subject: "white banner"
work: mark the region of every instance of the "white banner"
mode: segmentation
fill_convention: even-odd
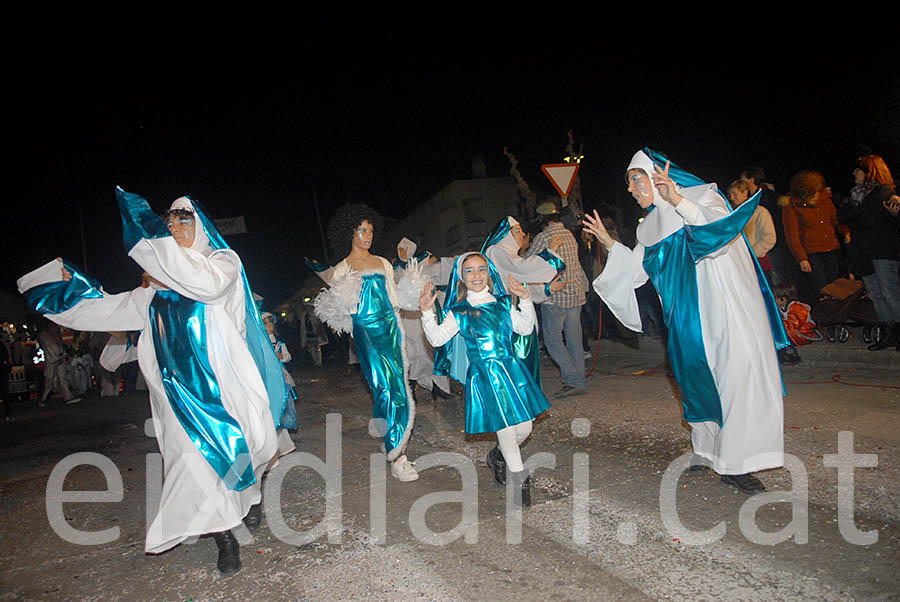
[[[247,232],[244,215],[234,217],[214,219],[214,223],[220,234],[224,236],[229,235],[242,234]]]

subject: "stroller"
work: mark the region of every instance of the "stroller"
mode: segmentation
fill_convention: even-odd
[[[868,297],[862,281],[839,278],[824,287],[821,292],[821,296],[812,308],[811,315],[814,321],[821,327],[826,328],[825,338],[830,342],[845,343],[850,337],[851,328],[858,328],[860,337],[864,343],[878,342],[887,334],[878,322],[873,303]]]

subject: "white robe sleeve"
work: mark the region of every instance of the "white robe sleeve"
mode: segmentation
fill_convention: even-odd
[[[617,241],[609,251],[606,264],[601,274],[593,281],[593,288],[613,313],[626,327],[635,332],[642,332],[642,325],[636,297],[634,290],[644,284],[649,279],[642,266],[644,247],[638,244],[633,251]]]
[[[172,236],[154,239],[142,239],[130,250],[129,255],[155,279],[187,298],[207,304],[212,303],[224,296],[231,288],[235,279],[240,277],[240,261],[235,253],[229,250],[216,251],[208,256],[188,248],[180,247]]]
[[[524,336],[531,334],[535,327],[536,319],[534,307],[531,298],[519,298],[519,308],[512,307],[510,312],[512,323],[513,331],[518,334]]]
[[[277,348],[276,351],[281,353],[282,357],[280,359],[282,363],[287,363],[291,361],[292,357],[290,353],[286,344],[282,340],[279,344],[278,350]]]
[[[512,275],[519,283],[545,283],[551,281],[557,274],[556,269],[544,259],[536,255],[529,257],[513,256],[501,247],[495,245],[486,250],[486,254],[498,269],[506,286],[508,276]]]
[[[81,299],[72,307],[57,314],[45,314],[48,319],[60,325],[77,330],[101,332],[142,330],[145,326],[148,314],[148,308],[155,291],[151,288],[138,288],[131,291],[117,294],[109,294],[100,289],[102,297]],[[20,294],[38,285],[62,281],[62,262],[54,260],[19,279],[17,283]]]
[[[531,300],[536,304],[540,304],[546,302],[550,297],[546,294],[545,285],[541,284],[528,284],[528,288]]]
[[[716,192],[717,188],[713,185],[685,188],[680,192],[685,195],[675,210],[681,216],[685,223],[692,225],[701,225],[713,222],[729,215],[730,210],[723,197]]]
[[[717,191],[717,187],[713,184],[691,187],[682,190],[684,197],[675,210],[687,225],[703,225],[716,221],[729,215],[731,211],[725,200]],[[722,245],[720,248],[703,257],[700,261],[715,258],[727,253],[730,245]],[[741,236],[736,236],[734,240],[740,240]]]
[[[422,327],[427,339],[432,346],[436,348],[443,345],[459,332],[459,328],[452,311],[448,311],[441,324],[437,324],[434,309],[431,308],[422,312]]]

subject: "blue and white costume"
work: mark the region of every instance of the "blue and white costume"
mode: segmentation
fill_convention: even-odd
[[[422,326],[429,341],[436,347],[443,345],[459,333],[465,344],[468,361],[466,384],[466,433],[496,432],[511,426],[532,420],[550,407],[539,386],[521,359],[516,356],[513,339],[514,333],[525,337],[535,330],[534,308],[530,298],[520,299],[518,308],[513,306],[512,298],[507,294],[495,267],[488,261],[494,288],[493,295],[487,287],[481,292],[467,291],[462,300],[456,302],[460,278],[452,278],[442,321],[437,324],[434,308],[422,312]],[[459,267],[471,253],[466,253],[457,258],[453,273],[461,278]]]
[[[535,302],[540,302],[549,296],[549,291],[544,287],[565,269],[565,263],[548,249],[529,257],[518,256],[519,246],[511,232],[511,228],[520,224],[514,218],[507,216],[500,221],[488,236],[483,244],[481,251],[494,265],[503,283],[511,276],[526,285],[541,284],[545,286],[530,286],[529,288]],[[513,339],[516,354],[527,366],[536,382],[541,386],[540,365],[540,354],[536,315],[533,329],[525,336],[515,334]]]
[[[414,268],[406,273],[412,280],[399,283],[404,292],[399,299],[392,265],[385,259],[380,257],[382,268],[360,272],[352,269],[346,259],[329,269],[327,282],[330,286],[319,293],[314,302],[316,316],[338,333],[348,333],[352,335],[361,370],[373,395],[373,416],[384,427],[383,440],[387,460],[392,462],[402,456],[410,438],[415,416],[415,400],[409,387],[408,362],[404,347],[404,334],[399,308],[410,309],[417,307],[418,295],[424,285]]]
[[[58,324],[89,331],[143,331],[138,341],[138,361],[149,390],[155,433],[163,459],[164,476],[158,512],[148,529],[145,551],[158,554],[193,536],[228,530],[240,524],[252,505],[259,503],[261,474],[280,451],[276,427],[296,428],[296,414],[292,419],[280,365],[268,341],[237,254],[227,247],[201,206],[183,196],[171,208],[194,211],[194,238],[191,248],[180,247],[143,198],[117,189],[127,253],[160,284],[111,295],[69,263],[64,264],[74,278],[63,282],[60,261],[53,261],[21,278],[17,284],[31,306]]]
[[[786,346],[787,338],[767,283],[741,231],[758,204],[756,196],[733,212],[714,184],[707,184],[672,165],[669,172],[684,198],[676,208],[663,199],[653,185],[653,208],[637,228],[637,246],[632,250],[617,242],[611,247],[605,269],[592,285],[619,320],[631,330],[641,331],[641,323],[634,291],[650,278],[659,293],[669,333],[668,356],[681,390],[684,420],[690,423],[693,448],[720,475],[738,475],[783,466],[783,385],[775,348]],[[627,169],[642,169],[650,177],[655,163],[663,167],[665,159],[646,149],[636,154]]]
[[[401,309],[400,313],[405,335],[405,349],[409,364],[409,378],[425,389],[430,391],[437,385],[442,391],[450,392],[449,376],[434,374],[434,349],[426,340],[421,323],[421,313],[418,309],[414,310]],[[430,255],[426,252],[416,258],[415,265],[408,261],[398,260],[394,265],[395,282],[399,283],[405,275],[408,269],[419,269],[422,275],[436,286],[445,284],[447,279],[441,280],[441,262],[431,264],[427,261]],[[400,249],[405,249],[407,258],[413,258],[417,247],[415,243],[404,237],[397,246],[399,255]]]

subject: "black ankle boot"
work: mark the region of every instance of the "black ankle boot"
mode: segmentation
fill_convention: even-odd
[[[507,481],[506,474],[506,463],[499,448],[496,445],[489,453],[487,457],[487,464],[492,469],[494,481],[501,486],[505,486]]]
[[[512,499],[513,507],[526,508],[531,506],[531,483],[530,476],[527,470],[509,473],[510,484]]]
[[[735,487],[744,493],[752,495],[766,490],[762,482],[750,473],[746,473],[739,475],[721,475],[721,481],[727,484]]]
[[[234,574],[240,570],[242,565],[239,554],[239,545],[236,539],[230,530],[212,534],[219,551],[217,566],[221,573],[228,575]]]
[[[252,506],[251,507],[248,513],[243,519],[244,524],[251,533],[255,532],[259,527],[261,523],[262,515],[261,502]]]

